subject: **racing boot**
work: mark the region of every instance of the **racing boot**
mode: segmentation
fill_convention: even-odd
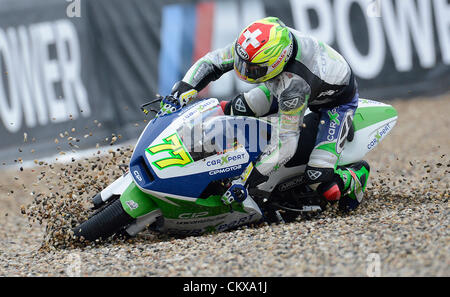
[[[370,165],[365,161],[361,161],[356,163],[355,163],[348,167],[339,166],[335,171],[335,177],[333,181],[320,184],[317,188],[317,192],[329,202],[334,202],[339,201],[339,210],[346,212],[354,209],[361,203],[366,186],[370,171]]]

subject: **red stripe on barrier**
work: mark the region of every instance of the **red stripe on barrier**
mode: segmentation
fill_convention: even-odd
[[[195,43],[194,47],[193,62],[194,63],[206,54],[211,51],[212,39],[213,28],[214,6],[214,2],[203,2],[198,4],[197,3],[196,12],[196,37],[194,41]],[[207,87],[198,95],[201,97],[206,96],[208,87]]]

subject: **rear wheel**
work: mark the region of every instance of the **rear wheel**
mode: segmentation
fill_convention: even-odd
[[[106,239],[112,235],[120,231],[125,227],[132,223],[134,220],[131,216],[126,213],[122,206],[120,199],[118,199],[106,206],[83,223],[79,226],[73,229],[74,235],[79,238],[83,237],[85,239],[89,241],[94,241],[97,239]]]

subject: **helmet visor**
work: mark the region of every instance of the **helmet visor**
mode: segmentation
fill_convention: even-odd
[[[250,79],[256,80],[261,78],[265,76],[266,75],[268,70],[268,66],[261,64],[251,63],[241,58],[238,53],[235,59],[234,64],[235,69],[243,76],[247,77]]]

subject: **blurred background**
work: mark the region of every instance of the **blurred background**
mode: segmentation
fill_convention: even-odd
[[[194,62],[208,52],[233,42],[242,28],[254,20],[268,16],[277,16],[289,26],[312,35],[336,48],[347,59],[358,78],[361,97],[384,101],[400,98],[406,99],[420,96],[429,99],[450,91],[450,4],[448,0],[264,0],[181,1],[140,0],[0,0],[0,162],[4,165],[70,152],[75,153],[87,149],[134,141],[139,135],[148,119],[139,109],[140,105],[154,99],[157,93],[166,95]],[[218,82],[213,83],[200,94],[204,97],[210,96],[229,100],[238,93],[253,87],[239,81],[232,73],[228,73]],[[70,134],[69,142],[59,143]]]

